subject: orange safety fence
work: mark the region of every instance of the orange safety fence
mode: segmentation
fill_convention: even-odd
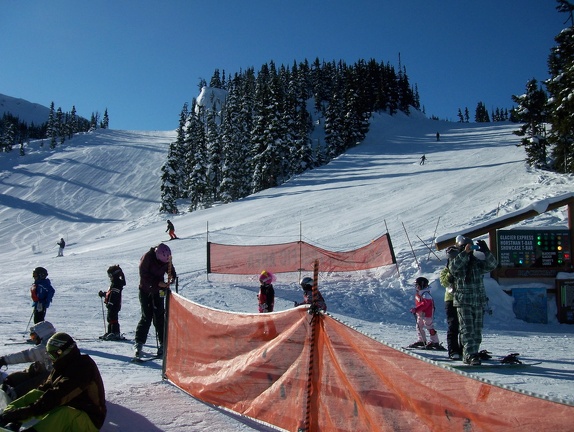
[[[322,271],[342,272],[363,270],[380,267],[396,263],[389,233],[371,241],[368,245],[355,250],[339,252],[330,251],[314,246],[302,241],[270,245],[228,245],[208,242],[207,251],[208,273],[249,275],[260,273],[262,269],[267,268],[276,273],[280,273],[313,270],[313,264],[316,259],[320,259]]]
[[[231,313],[203,307],[171,292],[168,301],[167,351],[164,364],[164,376],[189,394],[205,402],[231,410],[290,431],[501,431],[534,430],[571,431],[574,406],[552,401],[494,385],[420,359],[361,334],[327,315],[309,315],[305,307],[267,314]]]

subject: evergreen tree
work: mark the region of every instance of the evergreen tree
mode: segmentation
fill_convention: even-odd
[[[189,118],[185,141],[187,175],[185,183],[186,189],[186,196],[190,198],[190,205],[189,210],[194,211],[200,209],[208,194],[207,177],[207,155],[204,120],[204,108],[196,105],[194,100]]]
[[[539,87],[536,79],[532,79],[527,84],[525,94],[519,96],[513,95],[512,100],[519,105],[514,113],[518,121],[524,123],[521,128],[513,133],[519,136],[523,137],[519,145],[525,147],[527,163],[532,166],[546,166],[547,148],[544,127],[547,117],[547,112],[546,105],[547,100],[545,92]]]
[[[464,118],[461,110],[459,107],[458,112],[458,114],[457,115],[459,119],[459,122],[462,123],[464,122]]]
[[[101,128],[104,129],[108,129],[109,127],[109,120],[107,107],[104,112],[101,124]]]
[[[480,122],[490,122],[490,118],[489,117],[488,112],[483,102],[478,102],[475,113],[475,122],[479,123]]]
[[[573,16],[574,4],[565,0],[558,0],[557,10],[568,15],[567,22],[571,25],[560,32],[555,38],[557,46],[552,49],[548,61],[549,72],[550,78],[545,82],[549,95],[549,113],[548,120],[551,126],[548,137],[548,142],[553,145],[552,152],[555,168],[558,172],[569,173],[574,173],[574,100],[572,96],[574,92],[574,21]]]

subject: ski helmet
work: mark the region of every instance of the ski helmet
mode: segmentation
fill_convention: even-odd
[[[71,336],[66,333],[58,332],[51,336],[47,343],[46,348],[48,354],[54,363],[55,362],[62,358],[66,356],[75,348],[77,349],[76,343]]]
[[[424,289],[428,288],[429,283],[428,279],[427,279],[423,277],[418,277],[415,281],[415,285],[420,289]]]
[[[305,290],[309,290],[312,288],[313,284],[313,279],[310,277],[305,277],[301,279],[300,282],[301,287]]]
[[[275,279],[274,275],[272,273],[265,270],[263,270],[260,275],[259,278],[260,283],[265,284],[271,284]]]
[[[457,239],[456,239],[458,247],[463,247],[467,245],[468,244],[472,245],[473,244],[473,240],[470,238],[461,236],[457,236]]]
[[[30,328],[30,333],[31,335],[35,334],[41,340],[47,339],[55,333],[56,333],[56,330],[52,324],[48,321],[40,321]]]
[[[46,269],[42,267],[38,267],[33,270],[33,277],[36,279],[45,279],[48,275],[48,273]]]
[[[166,245],[162,243],[160,243],[156,248],[155,250],[156,258],[160,261],[164,263],[168,263],[171,257],[171,252],[170,248]]]

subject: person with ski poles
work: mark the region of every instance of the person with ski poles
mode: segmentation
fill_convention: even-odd
[[[460,252],[449,263],[449,269],[455,280],[456,290],[453,297],[453,304],[457,309],[460,328],[460,336],[463,352],[463,362],[472,365],[481,365],[481,360],[479,350],[482,339],[482,334],[484,311],[487,299],[483,278],[485,273],[489,273],[496,268],[498,263],[496,258],[489,249],[484,240],[478,240],[476,247],[472,239],[461,236],[457,236],[456,242]],[[475,249],[479,251],[484,255],[484,259],[477,258],[474,254]]]
[[[124,272],[119,265],[113,265],[108,268],[107,273],[110,280],[110,286],[107,292],[99,291],[98,295],[103,299],[107,309],[107,331],[100,339],[112,341],[116,341],[125,339],[121,334],[119,320],[119,311],[121,310],[122,296],[122,292],[123,288],[126,284]]]
[[[136,328],[134,349],[136,358],[142,356],[142,349],[147,340],[149,330],[153,321],[155,327],[158,346],[157,356],[160,357],[164,354],[163,336],[164,338],[165,307],[164,303],[166,290],[168,290],[171,283],[176,277],[176,271],[172,263],[172,254],[170,248],[166,245],[162,243],[157,246],[152,248],[145,254],[141,257],[139,268],[140,281],[139,286],[139,297],[141,309],[141,317]],[[164,277],[167,273],[167,282],[164,281]]]
[[[61,237],[60,242],[55,243],[59,246],[58,255],[56,256],[60,257],[63,257],[63,253],[65,246],[65,240],[62,238]]]
[[[53,367],[51,360],[48,355],[46,349],[47,340],[57,331],[49,321],[43,321],[36,324],[30,328],[30,339],[36,344],[32,348],[0,357],[0,367],[10,365],[25,363],[31,363],[27,369],[23,371],[12,372],[6,376],[2,382],[2,389],[11,400],[15,400],[35,388],[47,378]]]
[[[42,267],[38,267],[33,270],[34,282],[30,289],[34,310],[33,309],[34,324],[44,321],[47,309],[51,304],[55,291],[48,277],[48,273],[46,269]]]

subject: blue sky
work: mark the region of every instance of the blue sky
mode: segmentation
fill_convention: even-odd
[[[555,0],[487,0],[476,2],[417,0],[319,0],[271,0],[217,1],[173,0],[162,2],[146,0],[98,0],[94,1],[56,0],[49,2],[38,0],[17,1],[0,0],[0,93],[48,106],[52,103],[68,112],[74,104],[80,115],[89,118],[92,112],[108,109],[111,129],[165,130],[176,129],[182,105],[198,95],[199,78],[209,81],[215,69],[231,74],[253,66],[257,72],[261,65],[272,60],[278,65],[319,58],[326,61],[343,60],[350,64],[358,60],[374,58],[398,66],[399,52],[412,84],[417,86],[426,114],[456,121],[458,109],[468,107],[472,116],[479,100],[489,109],[512,107],[511,94],[522,94],[529,79],[547,79],[547,59],[556,34],[563,28],[566,17],[555,10]]]

